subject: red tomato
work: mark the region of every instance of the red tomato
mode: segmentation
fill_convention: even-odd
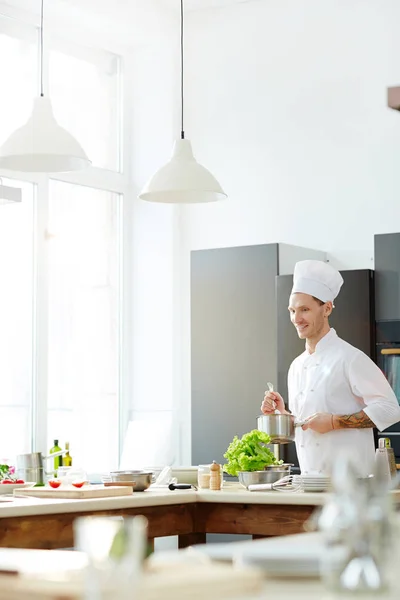
[[[26,482],[22,479],[17,479],[16,482],[18,484],[23,484]]]
[[[53,480],[52,480],[48,482],[51,487],[55,489],[59,487],[61,485],[61,481]]]
[[[4,479],[0,482],[3,484],[13,484],[14,482],[12,480],[8,479]]]
[[[84,484],[85,482],[83,481],[81,482],[72,482],[72,485],[77,488],[81,488]]]

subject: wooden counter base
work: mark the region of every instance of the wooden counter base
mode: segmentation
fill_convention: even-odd
[[[317,507],[304,505],[250,504],[228,503],[196,503],[129,508],[98,511],[10,517],[0,519],[0,547],[40,549],[56,549],[73,547],[73,521],[80,516],[121,516],[144,515],[148,518],[150,539],[165,536],[178,536],[180,549],[198,543],[205,543],[207,533],[248,534],[259,537],[300,533],[304,531],[303,525]]]

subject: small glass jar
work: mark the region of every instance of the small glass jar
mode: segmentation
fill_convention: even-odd
[[[204,464],[202,465],[198,465],[198,485],[199,489],[209,489],[210,481],[210,464]]]
[[[198,465],[198,489],[209,489],[210,485],[210,478],[211,474],[210,469],[211,464],[205,464],[201,465]],[[220,472],[221,480],[221,489],[223,485],[223,471],[221,466]]]
[[[58,478],[64,485],[73,485],[80,482],[87,483],[87,474],[83,469],[74,467],[59,467],[57,472]]]

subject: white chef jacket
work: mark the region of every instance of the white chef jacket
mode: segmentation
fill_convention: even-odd
[[[362,410],[366,413],[380,431],[400,421],[400,407],[394,392],[383,374],[374,362],[361,351],[339,338],[334,329],[330,330],[317,344],[314,353],[310,354],[307,350],[292,362],[288,375],[289,410],[298,419],[303,419],[317,412],[321,412],[342,415],[353,414]],[[348,449],[361,476],[365,477],[372,472],[375,452],[372,429],[340,429],[322,434],[296,426],[295,441],[301,472],[305,474],[318,473],[330,473],[332,464],[339,452]]]

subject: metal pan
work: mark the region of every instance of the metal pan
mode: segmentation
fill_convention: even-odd
[[[305,421],[296,421],[294,415],[283,414],[275,412],[268,415],[260,415],[257,419],[257,429],[266,433],[270,436],[272,444],[285,444],[294,441],[295,437],[295,427],[303,425]]]

